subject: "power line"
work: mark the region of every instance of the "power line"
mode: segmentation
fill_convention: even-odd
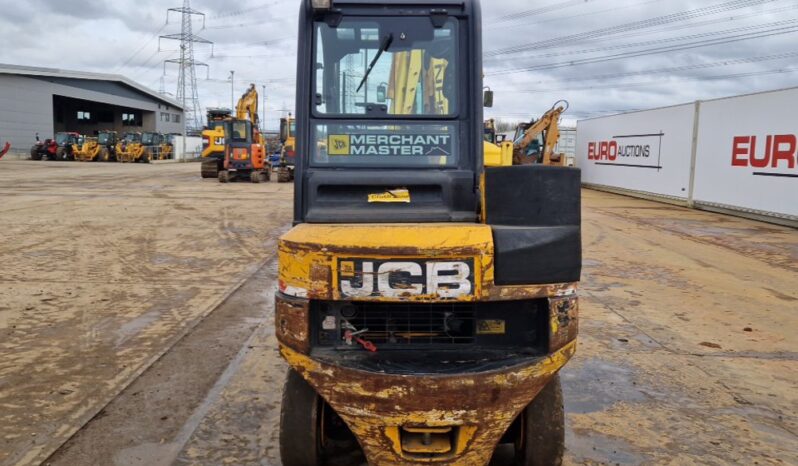
[[[653,3],[659,3],[663,0],[646,0],[633,5],[627,5],[600,10],[596,11],[556,17],[529,22],[524,22],[517,24],[505,24],[487,23],[485,27],[487,29],[491,29],[495,26],[499,26],[503,29],[522,27],[527,27],[534,25],[554,22],[586,16],[596,16],[605,13],[620,10],[628,11],[629,9],[638,7]]]
[[[732,0],[732,1],[724,3],[647,19],[570,35],[485,52],[486,56],[495,56],[511,54],[553,46],[560,46],[589,39],[602,38],[633,30],[646,29],[661,25],[684,21],[700,17],[772,2],[778,0]]]
[[[583,5],[591,0],[566,0],[566,1],[555,4],[508,14],[496,18],[489,23],[492,24],[497,24],[510,21],[527,18],[533,16],[547,13],[553,11],[561,10],[572,6]]]
[[[162,31],[167,27],[165,23],[160,29],[153,34],[151,38],[147,41],[138,49],[127,59],[120,65],[114,68],[114,72],[120,71],[124,68],[142,51],[155,40]]]
[[[675,78],[669,78],[664,80],[630,83],[613,83],[602,85],[596,85],[577,87],[570,86],[566,88],[542,89],[518,90],[496,90],[497,93],[508,92],[526,94],[542,94],[547,93],[607,89],[615,89],[624,90],[629,88],[653,86],[667,84],[674,82],[705,81],[726,80],[741,79],[751,77],[780,74],[786,74],[798,72],[798,68],[792,67],[749,72],[707,76],[698,76]]]
[[[798,26],[789,26],[755,33],[743,34],[722,38],[705,40],[672,46],[658,47],[638,51],[626,52],[612,55],[574,60],[566,62],[560,62],[520,68],[500,70],[490,73],[486,73],[486,76],[493,76],[552,69],[579,65],[600,63],[622,59],[646,56],[669,52],[686,50],[710,46],[727,44],[737,42],[798,32]]]
[[[630,48],[694,39],[716,36],[720,36],[733,33],[761,29],[798,23],[798,19],[791,19],[782,21],[746,26],[724,30],[712,31],[682,36],[664,38],[641,42],[612,45],[588,49],[582,49],[558,52],[553,52],[540,55],[525,57],[531,60],[581,54]]]
[[[176,99],[182,103],[185,118],[184,124],[186,130],[199,130],[202,126],[202,109],[199,99],[196,76],[196,66],[208,66],[207,64],[195,61],[194,56],[194,43],[209,44],[213,47],[213,42],[193,34],[192,16],[202,16],[204,25],[205,14],[191,8],[189,0],[184,0],[182,7],[167,9],[167,24],[170,12],[176,12],[181,14],[181,32],[177,34],[171,34],[159,37],[163,39],[180,40],[180,58],[164,60],[164,68],[168,62],[179,65],[179,74],[177,86]]]
[[[794,58],[798,57],[798,51],[794,52],[787,52],[763,56],[748,57],[735,59],[729,59],[721,61],[656,69],[652,70],[638,71],[597,75],[582,75],[578,77],[566,78],[562,78],[557,80],[541,81],[535,82],[530,84],[540,84],[564,82],[598,81],[602,80],[629,77],[659,74],[676,73],[701,69],[707,69],[726,66],[757,63],[767,61]]]

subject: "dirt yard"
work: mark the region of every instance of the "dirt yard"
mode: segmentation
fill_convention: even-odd
[[[238,464],[279,466],[278,438],[279,400],[286,367],[277,355],[273,332],[274,242],[291,221],[291,185],[222,184],[199,178],[196,164],[132,165],[5,161],[0,162],[0,223],[3,236],[0,257],[0,464],[105,465]],[[567,417],[566,464],[711,464],[798,464],[798,234],[796,230],[593,191],[584,191],[584,259],[579,350],[563,373]],[[499,453],[494,464],[506,464]]]

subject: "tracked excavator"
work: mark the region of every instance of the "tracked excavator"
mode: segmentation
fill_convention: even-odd
[[[283,466],[318,466],[337,459],[343,444],[361,450],[366,460],[340,464],[486,466],[502,443],[500,464],[519,466],[557,465],[562,462],[564,430],[563,400],[558,372],[575,353],[578,322],[577,286],[581,269],[580,171],[576,168],[512,164],[512,157],[489,160],[484,149],[483,107],[492,104],[492,91],[483,92],[481,12],[478,0],[301,0],[297,54],[296,147],[294,227],[278,240],[278,290],[275,296],[275,331],[281,353],[289,365],[281,406],[280,449]]]
[[[253,183],[257,183],[269,181],[271,177],[271,166],[267,159],[265,147],[265,139],[260,131],[259,124],[258,106],[259,100],[255,84],[251,84],[247,91],[243,94],[236,106],[236,115],[227,122],[226,136],[222,166],[217,177],[222,184],[239,179],[247,179]]]
[[[287,118],[280,118],[280,141],[282,145],[279,162],[276,167],[277,178],[279,183],[289,182],[294,180],[294,173],[296,161],[296,120],[290,113]]]

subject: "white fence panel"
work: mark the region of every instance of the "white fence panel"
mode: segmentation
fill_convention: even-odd
[[[577,166],[581,168],[584,183],[628,190],[686,200],[689,194],[692,150],[692,138],[695,120],[695,104],[678,106],[577,121]]]
[[[798,219],[798,112],[798,89],[785,90],[702,102],[700,110],[694,197],[695,202]]]

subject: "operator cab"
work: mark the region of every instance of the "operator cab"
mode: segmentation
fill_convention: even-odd
[[[476,222],[478,218],[478,174],[481,170],[482,127],[481,48],[471,37],[476,37],[478,3],[444,0],[433,6],[413,4],[386,6],[381,2],[335,3],[331,10],[306,10],[299,51],[299,86],[310,91],[298,94],[297,104],[297,178],[295,221],[308,223],[419,222]],[[413,202],[369,202],[369,197],[405,188]],[[310,77],[304,69],[315,69]]]

